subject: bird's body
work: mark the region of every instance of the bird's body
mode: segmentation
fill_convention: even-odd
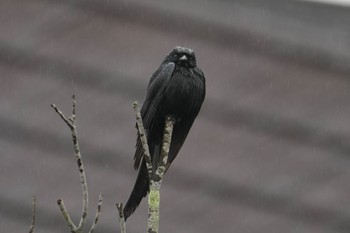
[[[198,114],[205,97],[205,80],[203,72],[196,66],[196,59],[193,50],[181,47],[175,47],[165,59],[157,71],[152,76],[149,82],[145,99],[141,110],[141,114],[146,132],[154,171],[158,165],[166,115],[169,116],[175,121],[168,159],[167,169],[175,158],[182,146],[195,119]],[[133,213],[139,204],[143,197],[145,197],[149,189],[149,180],[140,139],[138,135],[134,163],[135,169],[139,169],[139,173],[135,185],[124,209],[125,220]]]

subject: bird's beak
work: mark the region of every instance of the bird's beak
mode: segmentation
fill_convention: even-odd
[[[187,56],[185,55],[184,55],[178,59],[181,61],[186,61],[187,60]]]

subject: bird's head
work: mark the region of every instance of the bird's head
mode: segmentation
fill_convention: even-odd
[[[188,68],[192,68],[196,67],[196,59],[195,54],[193,50],[188,48],[177,46],[167,55],[165,61],[169,62],[173,62],[177,65],[183,66]]]

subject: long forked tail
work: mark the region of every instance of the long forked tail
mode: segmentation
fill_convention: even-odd
[[[142,198],[146,196],[148,191],[149,191],[149,181],[147,169],[146,164],[144,159],[143,159],[135,184],[131,194],[124,208],[124,213],[125,221],[134,212],[140,203],[142,199]]]

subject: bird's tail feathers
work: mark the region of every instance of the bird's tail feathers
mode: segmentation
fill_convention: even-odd
[[[141,166],[140,165],[138,176],[131,194],[124,208],[124,214],[125,220],[134,212],[140,203],[142,199],[142,198],[146,196],[148,191],[149,191],[149,181],[147,169],[146,164],[144,159],[141,160],[143,160]]]

